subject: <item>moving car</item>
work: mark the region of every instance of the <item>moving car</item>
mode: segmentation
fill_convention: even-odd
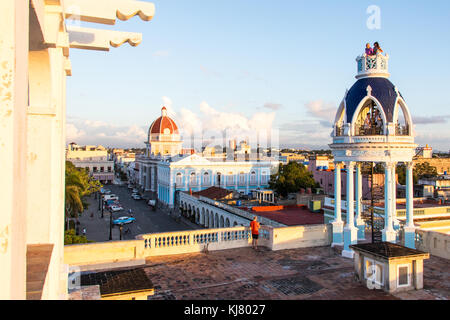
[[[124,216],[125,217],[121,217],[113,221],[113,224],[117,225],[128,224],[136,221],[136,219],[132,217]]]
[[[141,200],[142,199],[140,195],[136,194],[132,194],[132,196],[131,197],[135,200]]]

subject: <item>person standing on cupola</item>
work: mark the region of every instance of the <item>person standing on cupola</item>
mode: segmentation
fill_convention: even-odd
[[[374,54],[373,51],[373,50],[370,45],[370,43],[367,43],[366,46],[365,51],[366,55],[369,55],[370,56]]]
[[[373,51],[373,55],[377,55],[379,53],[383,53],[383,51],[380,46],[378,42],[375,42],[374,45]]]

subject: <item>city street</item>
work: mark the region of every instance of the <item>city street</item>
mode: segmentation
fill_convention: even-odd
[[[111,194],[115,194],[119,197],[119,201],[124,210],[113,213],[113,220],[123,216],[129,216],[128,211],[131,207],[133,216],[137,221],[123,226],[122,240],[126,240],[135,239],[136,235],[148,233],[155,233],[201,229],[184,219],[178,222],[165,212],[160,209],[153,211],[152,207],[148,206],[145,200],[135,200],[131,198],[132,189],[128,189],[126,185],[108,185],[104,188],[111,190]],[[98,200],[93,193],[87,199],[89,206],[80,218],[80,235],[84,227],[86,230],[86,235],[88,240],[96,242],[100,242],[109,241],[110,229],[110,212],[104,209],[104,216],[102,219]],[[120,230],[118,226],[113,226],[112,231],[112,240],[120,240]]]

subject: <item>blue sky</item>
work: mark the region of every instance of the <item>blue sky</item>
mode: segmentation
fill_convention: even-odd
[[[96,144],[143,147],[147,128],[158,115],[163,104],[168,105],[170,113],[183,129],[201,122],[204,128],[225,118],[234,119],[245,127],[255,121],[278,130],[280,146],[315,148],[328,146],[331,128],[325,124],[331,120],[346,90],[355,82],[356,56],[363,53],[365,43],[377,41],[390,56],[390,80],[399,87],[416,122],[416,142],[422,145],[428,142],[434,149],[448,151],[450,147],[450,106],[448,73],[450,69],[450,59],[446,56],[450,49],[450,1],[337,1],[191,0],[154,0],[156,11],[152,22],[143,22],[137,16],[126,22],[118,21],[115,26],[92,25],[91,27],[143,33],[143,42],[135,48],[125,44],[108,52],[100,52],[71,49],[70,56],[73,76],[68,78],[67,89],[68,140],[83,144]],[[372,16],[365,11],[373,4],[380,8],[380,29],[369,29],[366,22]]]

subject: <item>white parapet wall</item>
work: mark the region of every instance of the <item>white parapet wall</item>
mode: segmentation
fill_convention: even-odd
[[[134,264],[138,262],[145,263],[145,259],[158,256],[172,255],[250,247],[252,241],[249,227],[234,227],[228,228],[211,229],[138,235],[135,240],[128,240],[109,242],[69,245],[65,246],[64,262],[70,266],[83,267],[82,270],[96,269],[100,265],[108,268],[116,266],[122,266],[127,262]],[[312,225],[310,226],[302,226],[275,228],[268,226],[261,226],[258,245],[273,250],[278,250],[309,247],[326,246],[331,244],[331,225]]]
[[[321,224],[319,225],[313,225],[277,228],[272,228],[271,240],[269,244],[271,250],[279,250],[310,247],[325,246],[331,245],[332,238],[331,225]]]
[[[127,240],[125,241],[117,241],[97,243],[82,244],[66,245],[64,248],[64,263],[73,266],[95,265],[117,263],[134,260],[140,260],[144,261],[144,244],[142,240]]]
[[[447,259],[450,259],[450,236],[449,234],[433,231],[416,229],[416,249],[426,252],[430,253],[432,255]]]

